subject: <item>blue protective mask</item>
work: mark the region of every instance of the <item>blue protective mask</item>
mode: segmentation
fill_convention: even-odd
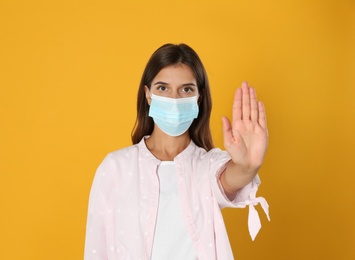
[[[198,103],[197,105],[198,96],[191,97],[185,98],[171,98],[159,96],[151,94],[151,98],[152,100],[150,105],[149,116],[152,117],[156,125],[165,133],[171,136],[177,136],[181,135],[187,131],[191,125],[194,119],[197,118],[199,110]]]

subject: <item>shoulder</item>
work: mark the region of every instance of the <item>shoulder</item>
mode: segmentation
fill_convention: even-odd
[[[222,150],[219,148],[214,148],[208,151],[207,151],[203,148],[196,145],[195,143],[191,142],[191,143],[187,149],[182,153],[182,155],[181,159],[183,159],[186,163],[186,160],[190,160],[195,161],[202,164],[206,166],[216,164],[222,164],[230,160],[230,156],[229,155],[226,151]]]
[[[141,141],[139,143],[128,146],[111,152],[106,156],[112,159],[110,160],[118,161],[130,159],[131,160],[135,158],[140,159],[138,158],[148,154],[148,150],[146,146],[144,141],[145,137],[143,137]]]
[[[137,144],[116,150],[109,153],[108,153],[107,157],[108,157],[113,160],[119,161],[125,158],[135,156],[133,155],[138,155],[139,151],[139,145]]]
[[[139,160],[139,154],[140,154],[138,145],[134,145],[112,151],[108,153],[101,163],[99,167],[100,168],[107,168],[112,170],[116,170],[120,168],[126,166],[127,168],[129,164],[138,160]]]
[[[129,167],[132,167],[132,162],[137,162],[139,156],[137,155],[139,154],[137,145],[133,145],[131,146],[130,146],[109,152],[104,158],[100,164],[97,169],[97,175],[100,176],[109,176],[113,177],[115,176],[117,177],[120,172],[125,169],[128,170]],[[133,158],[138,158],[134,160]]]
[[[195,152],[193,153],[195,157],[202,159],[215,160],[219,158],[221,158],[230,159],[230,158],[229,154],[225,151],[220,149],[221,148],[214,148],[208,151],[207,152],[204,148],[198,147],[200,146],[195,145]]]

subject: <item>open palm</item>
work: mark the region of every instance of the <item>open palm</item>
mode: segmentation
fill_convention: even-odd
[[[238,165],[250,170],[257,169],[261,166],[265,155],[268,143],[268,133],[266,121],[266,116],[264,106],[262,102],[257,100],[254,88],[248,86],[248,82],[243,82],[241,87],[236,90],[234,98],[232,116],[232,124],[227,117],[223,117],[223,126],[224,144],[225,148],[230,155],[233,162]]]

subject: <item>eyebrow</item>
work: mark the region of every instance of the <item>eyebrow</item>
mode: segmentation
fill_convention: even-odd
[[[185,83],[187,84],[183,84],[182,86],[197,86],[193,83]]]
[[[159,81],[154,84],[155,85],[168,85],[170,84],[160,81]],[[182,86],[197,86],[193,83],[184,83],[186,84],[182,84]]]
[[[154,85],[160,85],[158,84],[167,85],[169,84],[161,81],[156,82]]]

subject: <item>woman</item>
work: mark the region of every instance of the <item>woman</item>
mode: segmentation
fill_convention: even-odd
[[[260,183],[257,173],[263,161],[267,146],[268,135],[264,107],[262,103],[257,101],[255,90],[245,82],[236,91],[234,99],[232,124],[227,118],[223,118],[223,128],[225,152],[213,147],[209,124],[211,109],[211,100],[208,79],[203,65],[195,51],[185,44],[165,44],[153,53],[146,67],[138,90],[137,119],[132,136],[133,145],[108,154],[97,170],[90,195],[85,252],[85,260],[102,259],[182,259],[186,260],[199,259],[234,259],[231,250],[220,209],[224,207],[243,208],[249,205],[249,230],[253,240],[261,227],[259,218],[254,206],[260,202],[268,216],[268,205],[262,197],[256,198],[256,192]]]

